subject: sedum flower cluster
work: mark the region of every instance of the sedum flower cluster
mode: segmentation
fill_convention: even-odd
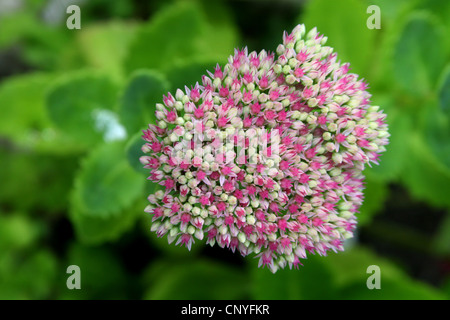
[[[384,113],[376,106],[371,106],[367,83],[349,71],[349,64],[341,63],[331,47],[325,45],[327,38],[317,32],[316,28],[306,33],[304,25],[299,25],[289,34],[284,32],[283,41],[273,54],[265,51],[248,53],[247,49],[236,50],[224,67],[218,65],[194,86],[163,97],[163,103],[156,104],[157,125],[151,123],[143,135],[144,143],[141,161],[150,172],[149,179],[162,187],[148,198],[150,203],[145,210],[153,216],[151,229],[159,236],[167,235],[169,243],[184,244],[189,250],[196,239],[238,252],[244,256],[252,254],[259,258],[259,265],[268,267],[273,272],[286,266],[297,268],[310,252],[326,255],[329,250],[342,252],[345,239],[352,237],[357,223],[356,215],[363,201],[363,170],[366,164],[377,163],[380,153],[384,151],[389,137]]]

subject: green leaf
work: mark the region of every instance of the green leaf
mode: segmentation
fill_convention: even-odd
[[[74,140],[89,146],[102,141],[108,141],[121,140],[125,138],[126,133],[123,127],[118,121],[117,116],[113,111],[116,102],[117,92],[117,86],[106,76],[87,71],[85,72],[70,74],[62,78],[50,89],[46,103],[50,118],[57,127]]]
[[[60,292],[59,299],[103,299],[125,299],[129,298],[129,290],[133,285],[134,281],[130,281],[122,262],[117,254],[108,247],[104,246],[87,246],[76,243],[72,243],[68,249],[65,261],[65,266],[75,265],[80,268],[81,282],[81,290],[68,290],[66,286],[66,281],[70,274],[63,273],[65,279],[60,279]]]
[[[419,10],[426,10],[430,12],[434,15],[445,25],[446,29],[446,34],[450,34],[450,22],[448,18],[450,15],[450,2],[446,1],[436,0],[418,0],[419,4],[416,9]],[[447,46],[449,43],[447,40]]]
[[[245,299],[247,295],[248,285],[248,280],[242,271],[234,267],[229,266],[225,264],[202,259],[196,260],[161,260],[153,264],[146,273],[146,282],[148,282],[148,291],[144,294],[144,299],[155,300],[206,300],[228,299],[232,300]]]
[[[440,109],[436,106],[431,106],[425,110],[428,111],[423,116],[425,123],[425,127],[423,132],[425,139],[433,153],[442,164],[446,166],[450,172],[450,113],[445,113]]]
[[[147,178],[150,174],[150,170],[145,168],[143,164],[140,161],[140,157],[145,155],[142,151],[142,146],[146,143],[142,138],[142,132],[139,132],[130,138],[126,145],[126,155],[129,165],[137,172],[141,174]],[[153,193],[162,188],[160,185],[148,179],[145,184],[145,193],[148,194]]]
[[[31,33],[33,29],[37,28],[38,26],[36,19],[33,19],[33,15],[28,12],[18,12],[14,14],[9,14],[2,16],[1,24],[2,30],[0,34],[0,47],[7,47],[20,40],[23,36]]]
[[[432,16],[424,13],[412,14],[405,26],[395,47],[393,59],[393,70],[400,87],[411,94],[425,96],[431,93],[435,88],[440,73],[446,61],[445,50],[445,39],[442,26]]]
[[[126,70],[130,72],[142,68],[153,69],[164,72],[168,70],[174,65],[182,64],[194,58],[214,58],[217,62],[224,61],[231,54],[236,42],[235,32],[227,24],[219,23],[212,23],[207,20],[199,5],[195,2],[178,2],[157,12],[147,24],[142,26],[131,45],[125,64]]]
[[[0,162],[2,166],[2,170],[0,170],[0,201],[4,206],[13,208],[16,210],[37,210],[41,212],[45,215],[61,214],[67,207],[68,196],[72,184],[75,171],[77,167],[78,158],[75,154],[70,154],[65,156],[55,155],[49,155],[32,152],[21,151],[12,148],[0,148]]]
[[[392,88],[396,85],[396,79],[393,70],[392,60],[397,43],[406,21],[409,19],[410,15],[415,9],[416,3],[421,0],[400,0],[394,1],[372,0],[369,5],[376,5],[380,8],[381,16],[381,28],[376,36],[376,44],[374,51],[373,59],[371,63],[371,73],[368,78],[371,88],[380,88],[387,92],[392,92]]]
[[[128,72],[138,69],[145,68],[163,71],[176,62],[182,61],[194,55],[196,51],[195,41],[202,32],[203,20],[195,5],[186,3],[179,3],[160,11],[151,19],[149,24],[143,26],[137,33],[136,37],[132,43],[127,57],[125,61],[125,65]]]
[[[36,21],[37,26],[26,35],[25,43],[26,43],[23,53],[24,59],[31,65],[40,70],[46,70],[50,71],[57,70],[68,70],[72,67],[79,65],[77,60],[79,59],[78,53],[73,46],[73,41],[75,34],[67,28],[63,27],[57,28],[44,24],[40,21]]]
[[[406,275],[399,267],[388,260],[377,255],[363,247],[356,246],[348,249],[341,253],[329,255],[324,262],[329,266],[333,273],[333,279],[335,280],[337,288],[336,296],[340,299],[355,299],[359,300],[368,299],[443,299],[446,297],[438,291],[426,284],[415,280]],[[373,265],[378,266],[380,271],[380,285],[381,289],[369,289],[367,286],[367,280],[374,272],[367,272],[367,268]]]
[[[388,125],[388,131],[390,135],[389,139],[389,143],[386,147],[386,151],[382,153],[379,161],[379,165],[372,164],[371,168],[367,167],[365,173],[380,181],[394,181],[399,179],[401,173],[404,168],[404,162],[408,160],[408,148],[406,142],[413,129],[413,122],[411,114],[406,110],[397,104],[395,102],[390,96],[374,93],[374,105],[379,105],[382,110],[383,108],[387,115],[386,122]]]
[[[121,234],[130,229],[135,222],[138,215],[142,213],[143,208],[134,208],[136,202],[142,194],[145,178],[130,167],[125,156],[124,143],[117,143],[105,144],[92,151],[82,163],[81,170],[75,180],[75,185],[71,199],[70,216],[75,228],[77,236],[83,242],[93,244],[116,240]]]
[[[29,74],[11,77],[0,83],[0,135],[18,141],[23,142],[36,131],[41,130],[47,125],[48,121],[45,111],[44,102],[45,93],[55,76],[51,74],[36,73]]]
[[[409,281],[397,279],[384,279],[382,272],[381,281],[381,289],[368,289],[365,282],[357,283],[353,283],[339,291],[339,295],[340,299],[349,300],[447,300],[446,296],[433,288],[423,283],[416,281],[409,280]]]
[[[80,47],[81,52],[89,65],[109,73],[117,79],[119,79],[124,75],[123,65],[123,61],[127,53],[128,48],[134,36],[136,25],[128,22],[114,21],[86,26],[76,33],[76,39]]]
[[[448,275],[447,278],[443,281],[445,281],[441,288],[442,288],[443,292],[447,295],[447,299],[450,299],[450,278]]]
[[[84,160],[80,171],[75,180],[73,199],[78,207],[89,216],[105,218],[119,214],[124,209],[130,206],[137,198],[141,194],[145,179],[131,168],[125,158],[125,151],[123,143],[111,143],[102,145],[90,153]]]
[[[424,283],[415,280],[406,275],[402,269],[388,260],[377,255],[366,248],[358,246],[347,246],[344,252],[330,253],[327,257],[311,256],[301,262],[305,265],[298,270],[282,269],[273,274],[268,270],[254,267],[251,271],[252,278],[252,298],[257,299],[305,300],[350,299],[442,299],[446,296]],[[367,268],[372,265],[379,266],[381,274],[381,290],[370,290],[367,286],[367,280],[372,273],[367,273]]]
[[[186,85],[189,89],[197,83],[202,84],[202,76],[207,75],[207,71],[213,72],[215,67],[218,62],[216,61],[205,61],[193,60],[186,63],[175,65],[166,72],[167,76],[171,83],[170,91],[174,93],[178,89],[185,90]]]
[[[69,47],[71,50],[71,42],[74,37],[74,33],[65,27],[55,27],[43,22],[41,18],[40,10],[29,10],[28,3],[26,8],[22,8],[18,11],[10,14],[2,15],[1,22],[0,48],[9,48],[20,47],[20,61],[27,66],[35,67],[40,70],[45,70],[68,69],[66,54],[71,53],[72,55],[76,52],[69,52]]]
[[[439,254],[448,255],[450,252],[450,213],[448,213],[444,218],[439,227],[438,231],[435,235],[433,243],[433,246]]]
[[[318,32],[328,37],[327,45],[331,46],[338,55],[338,60],[345,62],[349,62],[352,70],[358,74],[366,75],[372,62],[375,43],[375,37],[380,30],[374,29],[368,29],[366,23],[369,16],[366,12],[367,6],[362,1],[355,0],[331,1],[327,0],[317,0],[306,3],[305,11],[300,18],[299,21],[304,24],[308,30],[317,27]]]
[[[386,200],[388,193],[388,187],[384,181],[379,181],[370,174],[368,175],[366,172],[365,188],[363,192],[364,194],[364,200],[362,205],[360,209],[360,212],[357,216],[359,225],[364,225],[368,224],[372,220],[373,216],[383,209],[385,200]]]
[[[443,163],[438,160],[424,140],[424,138],[417,132],[412,132],[407,142],[409,158],[404,164],[404,170],[402,176],[402,180],[412,194],[417,198],[428,202],[433,205],[440,207],[445,207],[450,208],[450,197],[448,197],[448,186],[450,183],[450,170]]]
[[[72,204],[70,210],[70,218],[75,230],[76,238],[81,242],[85,244],[94,245],[115,241],[127,231],[131,229],[135,223],[138,216],[143,210],[138,210],[134,208],[128,208],[117,214],[117,215],[106,218],[100,217],[93,215],[74,204]]]
[[[388,260],[377,255],[367,248],[360,246],[355,246],[348,248],[343,252],[340,252],[336,254],[331,254],[327,257],[326,262],[328,265],[332,266],[333,276],[336,282],[336,285],[340,288],[344,287],[352,283],[358,282],[367,289],[366,282],[369,275],[367,272],[367,268],[372,265],[378,266],[382,271],[383,278],[390,278],[405,277],[405,276],[399,267]]]
[[[226,1],[221,0],[217,1],[201,0],[197,0],[202,11],[202,15],[206,22],[205,26],[203,28],[202,38],[198,40],[199,52],[203,57],[214,58],[214,63],[225,64],[227,61],[228,56],[232,55],[238,43],[238,35],[237,24],[233,19],[233,15]]]
[[[11,77],[0,84],[0,112],[2,115],[0,118],[0,136],[9,140],[15,145],[24,149],[40,151],[55,154],[64,154],[77,152],[82,148],[69,139],[59,130],[54,126],[50,120],[45,106],[46,102],[46,93],[51,87],[57,75],[53,74],[39,73],[31,73],[27,74]]]
[[[11,251],[0,251],[0,299],[5,300],[21,300],[30,299],[34,300],[53,299],[52,295],[56,278],[59,271],[58,262],[53,254],[49,251],[45,249],[39,249],[25,255],[23,252]]]
[[[142,151],[142,147],[145,143],[142,137],[142,132],[138,132],[129,139],[126,146],[126,154],[129,165],[137,172],[148,175],[150,172],[149,170],[144,168],[144,165],[140,162],[139,158],[145,155]]]
[[[287,267],[279,270],[274,274],[267,268],[258,268],[256,263],[252,263],[251,277],[252,281],[251,294],[252,299],[271,300],[275,300],[324,299],[334,299],[335,283],[328,265],[326,265],[324,260],[328,258],[315,255],[309,255],[308,258],[301,261],[303,265],[299,267],[299,270],[291,270]]]
[[[169,84],[161,74],[153,71],[139,70],[132,75],[120,99],[118,112],[121,120],[127,130],[127,132],[132,134],[147,127],[149,123],[154,123],[155,119],[155,103],[161,103],[164,95],[166,95],[169,89]]]
[[[0,250],[14,250],[23,249],[32,246],[34,243],[43,232],[43,225],[20,213],[13,213],[6,216],[0,215]]]
[[[447,66],[447,67],[442,74],[441,81],[439,88],[439,92],[438,93],[440,105],[441,110],[445,113],[450,117],[450,66]]]
[[[399,19],[404,12],[408,13],[413,10],[419,0],[401,0],[391,1],[387,2],[382,0],[373,0],[369,3],[380,7],[382,18],[381,16],[382,21],[381,26],[384,29],[387,23],[389,26]]]

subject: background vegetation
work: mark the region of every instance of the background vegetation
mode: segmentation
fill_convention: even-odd
[[[0,0],[0,298],[5,299],[450,299],[450,2],[445,0],[391,0],[230,1],[30,0],[14,1]],[[368,169],[364,204],[359,215],[359,227],[355,238],[347,243],[345,252],[324,257],[310,256],[299,271],[282,270],[273,275],[266,269],[257,269],[255,260],[197,242],[192,250],[168,245],[166,238],[158,239],[150,230],[150,217],[143,212],[152,188],[138,162],[141,129],[151,122],[154,104],[160,101],[163,93],[194,84],[204,72],[218,62],[224,65],[235,47],[248,46],[249,50],[275,50],[284,30],[291,30],[297,23],[305,23],[309,29],[315,26],[326,35],[342,61],[351,62],[352,70],[368,80],[373,99],[388,115],[391,140],[379,166]],[[81,9],[81,30],[66,29],[66,7],[76,3]],[[81,290],[68,290],[66,269],[70,264],[81,267]],[[369,290],[366,286],[368,265],[378,265],[381,269],[381,290]],[[367,7],[374,4],[381,8],[381,29],[366,28]]]

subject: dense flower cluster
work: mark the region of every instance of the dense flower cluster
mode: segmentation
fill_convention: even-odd
[[[157,125],[150,124],[143,137],[146,142],[142,149],[146,155],[140,160],[150,171],[149,179],[160,184],[163,188],[148,197],[150,204],[145,211],[153,215],[152,230],[160,236],[167,235],[169,241],[183,244],[190,248],[195,238],[201,240],[205,237],[208,244],[237,250],[243,255],[256,254],[261,265],[267,266],[274,272],[279,268],[298,266],[308,253],[326,254],[328,250],[342,251],[344,239],[352,237],[356,224],[356,215],[363,199],[363,170],[366,163],[375,163],[389,140],[385,116],[376,105],[371,107],[366,83],[355,74],[349,73],[349,65],[340,63],[331,47],[325,46],[326,38],[318,33],[315,28],[306,34],[304,25],[298,25],[291,34],[285,33],[276,53],[236,51],[223,68],[218,65],[215,70],[202,77],[202,84],[163,97],[163,104],[156,104]]]

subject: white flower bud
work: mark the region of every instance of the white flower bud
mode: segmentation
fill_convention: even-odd
[[[201,211],[199,207],[196,207],[192,208],[192,213],[194,216],[198,216],[199,215]]]
[[[167,127],[167,123],[164,121],[162,120],[158,122],[158,126],[162,129],[166,129]]]
[[[190,196],[188,200],[189,203],[191,204],[195,204],[197,202],[197,198],[193,196]]]
[[[231,205],[235,205],[237,202],[237,198],[234,196],[229,196],[227,201],[229,201],[227,202]]]
[[[339,153],[333,153],[332,158],[333,161],[337,164],[338,164],[342,163],[343,160],[343,156]]]
[[[191,235],[195,233],[196,229],[194,226],[190,225],[189,225],[187,229],[187,233],[191,234]]]
[[[256,208],[259,207],[260,203],[256,198],[255,200],[251,200],[251,203],[252,207]]]
[[[252,215],[248,215],[246,218],[246,222],[251,225],[254,225],[256,221],[255,217]]]

